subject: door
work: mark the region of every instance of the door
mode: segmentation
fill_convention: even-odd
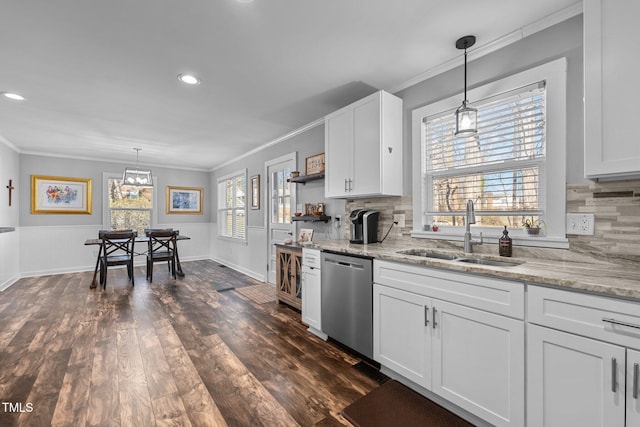
[[[321,272],[319,268],[310,267],[303,264],[302,269],[302,320],[309,326],[321,332]]]
[[[433,300],[434,322],[432,322],[433,332],[433,368],[432,391],[496,426],[523,426],[525,417],[525,385],[524,322],[499,315],[439,300]]]
[[[373,299],[374,360],[427,389],[431,389],[431,300],[423,296],[377,284],[374,284]]]
[[[627,389],[626,395],[627,399],[627,426],[640,426],[640,352],[632,350],[627,350],[627,373],[626,377]]]
[[[350,195],[360,195],[377,194],[381,192],[381,177],[382,165],[380,159],[381,129],[381,93],[379,92],[366,103],[357,106],[354,110],[354,139],[353,170],[352,183]]]
[[[325,123],[325,197],[343,197],[348,194],[350,185],[352,185],[353,146],[353,111],[350,107],[328,118]]]
[[[283,243],[285,239],[290,238],[295,240],[295,224],[290,220],[295,209],[295,186],[291,185],[287,180],[290,176],[291,171],[296,170],[296,162],[297,156],[295,152],[275,159],[265,163],[267,181],[266,188],[268,189],[267,232],[268,235],[267,242],[268,259],[269,261],[267,278],[269,283],[275,284],[276,280],[276,252],[275,243]]]
[[[625,423],[625,348],[571,334],[529,324],[527,331],[527,427],[564,427],[569,426],[592,427],[623,427]]]

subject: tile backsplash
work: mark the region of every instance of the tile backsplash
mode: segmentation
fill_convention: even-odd
[[[583,254],[602,258],[640,261],[640,179],[614,182],[575,184],[567,185],[567,213],[595,213],[595,234],[591,236],[568,236],[570,247],[569,251],[575,255]],[[406,222],[403,228],[394,227],[389,234],[388,240],[407,240],[408,244],[416,241],[408,235],[412,229],[412,196],[384,197],[346,200],[343,224],[343,237],[348,238],[349,231],[348,216],[350,211],[357,208],[375,209],[380,211],[379,230],[379,240],[384,237],[392,223],[394,214],[405,214]],[[540,254],[540,250],[532,249],[523,252],[536,251]],[[566,252],[567,250],[548,250]]]

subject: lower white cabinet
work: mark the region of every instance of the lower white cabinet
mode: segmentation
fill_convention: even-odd
[[[621,427],[625,427],[625,370],[626,348],[535,325],[529,325],[527,333],[528,355],[528,427],[542,426]]]
[[[640,350],[640,306],[633,302],[534,286],[529,286],[528,310],[530,323],[527,328],[527,427],[575,426],[588,427],[640,427]]]
[[[472,301],[479,297],[473,276],[405,265],[395,276],[393,263],[374,262],[374,359],[386,367],[490,423],[499,426],[524,426],[525,396],[524,321],[434,297],[432,295],[445,297],[453,290],[451,299],[466,299],[461,295],[474,296],[466,300]],[[485,282],[486,303],[501,294],[494,294],[489,283]],[[501,282],[497,280],[492,282],[498,290]]]
[[[327,339],[327,335],[321,332],[321,279],[320,256],[320,250],[303,248],[302,265],[302,303],[301,307],[302,317],[302,321],[309,326],[309,331],[323,339]]]
[[[431,389],[431,362],[432,334],[429,325],[430,318],[431,300],[427,297],[385,286],[374,284],[373,296],[374,359],[383,365],[427,389]]]
[[[524,424],[525,386],[524,321],[514,319],[444,301],[434,300],[432,310],[433,314],[432,331],[434,335],[432,353],[432,391],[494,425],[522,426]]]

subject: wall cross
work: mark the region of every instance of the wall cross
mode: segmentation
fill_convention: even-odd
[[[12,204],[12,191],[15,189],[12,184],[12,180],[10,178],[9,183],[6,187],[9,191],[9,206],[13,205]]]

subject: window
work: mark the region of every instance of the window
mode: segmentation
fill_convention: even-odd
[[[122,179],[110,177],[106,179],[108,203],[107,222],[111,230],[130,229],[137,231],[139,235],[144,235],[144,229],[152,227],[153,195],[153,188],[143,188],[125,185],[122,185]]]
[[[247,172],[244,170],[227,176],[223,177],[218,180],[218,212],[219,234],[221,236],[246,241],[246,192]]]
[[[436,224],[444,232],[437,237],[460,235],[464,231],[466,202],[470,199],[474,201],[477,216],[474,228],[488,236],[498,237],[506,224],[512,236],[524,238],[526,234],[522,226],[524,219],[544,221],[546,234],[542,239],[537,237],[536,246],[542,240],[561,242],[566,240],[564,233],[565,182],[565,106],[564,60],[561,59],[470,91],[469,97],[478,109],[478,134],[471,137],[458,138],[454,136],[455,122],[454,112],[461,97],[457,96],[427,106],[414,111],[414,156],[418,153],[419,161],[414,160],[414,171],[418,170],[418,183],[414,175],[414,208],[420,214],[413,221],[421,228],[413,231],[414,237],[436,237],[433,233],[424,233],[424,226]]]

